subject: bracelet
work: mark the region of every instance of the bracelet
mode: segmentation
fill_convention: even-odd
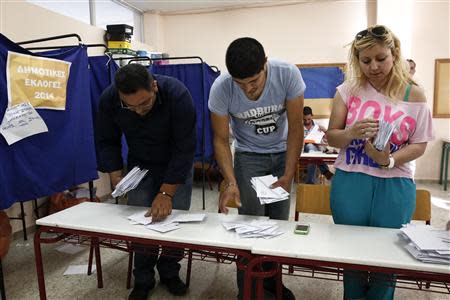
[[[395,160],[392,155],[391,153],[389,156],[389,162],[387,164],[383,165],[379,164],[379,166],[383,169],[392,169],[395,165]]]
[[[159,191],[158,193],[169,197],[171,199],[174,197],[168,193],[164,191]]]
[[[236,186],[237,188],[237,183],[231,182],[230,182],[225,185],[225,189],[227,189],[232,186]]]

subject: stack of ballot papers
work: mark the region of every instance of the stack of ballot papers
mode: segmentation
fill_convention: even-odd
[[[401,229],[401,236],[409,242],[405,247],[408,252],[418,260],[424,262],[428,263],[445,264],[450,265],[450,231],[444,230],[437,230],[430,226],[420,225],[409,225]]]
[[[286,200],[289,198],[289,193],[280,187],[275,188],[273,189],[269,187],[279,179],[270,174],[265,176],[257,177],[252,177],[251,182],[253,187],[256,192],[257,196],[260,200],[260,204],[266,204]]]
[[[226,230],[234,230],[238,233],[239,237],[246,238],[263,238],[267,239],[275,237],[284,233],[279,230],[276,221],[270,220],[253,220],[251,221],[244,221],[224,222],[222,223]]]
[[[151,217],[145,217],[146,211],[136,213],[128,217],[128,218],[132,224],[137,224],[144,225],[145,228],[163,233],[175,230],[180,228],[179,223],[194,222],[201,222],[205,219],[206,215],[204,213],[192,214],[185,214],[178,212],[174,212],[163,220],[158,222],[153,222]]]
[[[115,189],[111,194],[113,197],[117,197],[127,193],[129,191],[137,187],[141,180],[144,178],[148,171],[147,169],[142,169],[142,170],[138,167],[134,167],[117,185]]]

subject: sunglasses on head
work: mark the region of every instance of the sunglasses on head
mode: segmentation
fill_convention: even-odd
[[[373,27],[363,30],[356,34],[355,39],[358,40],[362,39],[363,38],[370,34],[373,37],[377,38],[381,38],[386,34],[388,33],[387,29],[383,26],[377,26]]]

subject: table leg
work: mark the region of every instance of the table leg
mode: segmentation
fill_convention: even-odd
[[[6,300],[6,296],[5,289],[4,280],[2,264],[1,259],[0,262],[0,290],[1,300]]]
[[[442,146],[441,160],[440,167],[439,180],[439,184],[442,184],[443,182],[443,178],[444,164],[444,160],[446,148],[446,143],[444,142]]]
[[[448,166],[449,158],[448,158],[450,150],[450,144],[446,143],[445,148],[444,166],[445,170],[444,179],[443,177],[444,183],[444,191],[448,190],[447,189],[448,175]]]
[[[45,281],[43,269],[43,265],[41,249],[41,242],[40,238],[41,232],[39,227],[35,233],[34,242],[35,258],[36,268],[38,280],[39,293],[40,297],[41,300],[45,300],[46,298]]]
[[[96,264],[97,274],[98,288],[103,288],[102,270],[101,263],[100,252],[99,239],[97,238],[92,238],[92,241],[94,245],[94,249]]]

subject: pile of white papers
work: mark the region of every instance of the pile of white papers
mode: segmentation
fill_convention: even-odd
[[[450,265],[450,231],[433,229],[431,226],[420,225],[422,226],[413,225],[409,225],[401,229],[401,234],[409,243],[405,246],[406,250],[418,260],[429,263],[445,264]]]
[[[395,124],[386,122],[382,119],[380,120],[379,121],[379,128],[373,144],[376,149],[380,151],[383,151],[391,136],[395,128]]]
[[[222,223],[226,230],[234,230],[238,233],[239,237],[246,238],[263,238],[267,239],[275,237],[279,235],[283,234],[283,232],[279,230],[276,221],[270,220],[254,220],[250,221],[224,222]]]
[[[257,196],[260,200],[260,204],[266,204],[286,200],[289,198],[289,193],[280,187],[275,188],[273,189],[269,187],[279,179],[270,174],[266,176],[256,177],[252,177],[251,181],[252,185],[256,192]]]
[[[142,169],[142,170],[138,167],[134,167],[117,185],[115,189],[112,193],[112,197],[117,197],[127,193],[129,191],[137,187],[141,180],[144,178],[148,171],[147,169]]]
[[[179,223],[194,222],[201,222],[205,219],[206,215],[202,213],[194,214],[186,214],[175,212],[171,215],[167,216],[164,220],[157,222],[153,222],[151,217],[145,217],[146,211],[131,215],[127,218],[132,222],[130,223],[144,225],[145,228],[149,229],[163,233],[178,229],[180,228]]]

